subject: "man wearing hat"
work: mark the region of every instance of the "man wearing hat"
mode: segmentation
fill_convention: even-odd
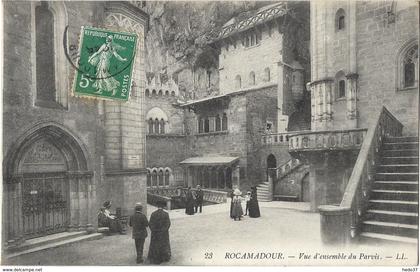
[[[136,203],[135,208],[135,213],[130,217],[129,224],[131,228],[132,226],[132,237],[135,241],[136,250],[137,254],[137,263],[143,263],[143,249],[145,240],[148,234],[147,233],[147,229],[146,229],[149,225],[148,221],[146,217],[142,212],[142,208],[143,208],[141,203]]]
[[[149,224],[151,232],[150,247],[149,245],[148,259],[151,264],[158,264],[169,261],[171,257],[171,250],[169,238],[169,229],[171,224],[170,219],[168,213],[162,209],[166,206],[166,202],[160,201],[158,203],[158,210],[154,211],[151,215]]]
[[[203,192],[200,185],[197,185],[197,189],[195,193],[195,198],[196,196],[195,203],[195,213],[197,213],[199,207],[199,212],[202,213],[203,196]]]

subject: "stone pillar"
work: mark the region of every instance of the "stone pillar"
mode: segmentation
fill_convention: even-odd
[[[321,237],[322,241],[326,244],[341,246],[349,244],[351,239],[351,212],[350,208],[342,207],[327,205],[323,205],[319,207],[321,217]]]
[[[23,220],[22,209],[22,178],[12,178],[12,179],[3,184],[4,188],[3,193],[4,198],[3,207],[3,226],[4,230],[3,235],[4,238],[3,243],[8,247],[12,247],[21,244],[24,240]]]
[[[277,112],[278,110],[277,117],[278,115],[277,124],[277,131],[278,133],[282,133],[287,131],[288,123],[288,117],[285,113],[286,108],[284,108],[286,105],[285,100],[287,99],[284,88],[285,87],[284,80],[284,64],[281,59],[278,63],[278,67],[277,70],[278,74],[277,105]]]
[[[357,112],[357,88],[358,74],[353,73],[351,74],[346,75],[346,81],[348,88],[346,94],[347,109],[346,115],[347,117],[348,129],[357,128],[358,113]]]
[[[147,172],[145,168],[145,138],[146,136],[145,125],[144,89],[146,80],[144,66],[145,53],[144,42],[144,33],[147,26],[148,19],[148,15],[138,8],[128,2],[107,2],[105,8],[105,27],[118,31],[133,33],[137,34],[138,38],[137,48],[134,63],[131,94],[128,102],[110,101],[106,101],[104,109],[105,129],[105,168],[107,186],[109,191],[110,200],[114,203],[113,208],[121,207],[123,216],[131,213],[136,202],[141,202],[146,205],[147,199]]]
[[[232,173],[232,183],[233,187],[234,185],[238,186],[239,189],[240,187],[240,167],[238,164],[237,166],[233,168]]]
[[[324,79],[315,81],[311,83],[311,109],[312,127],[315,131],[332,129],[333,126],[332,121],[332,91],[333,79],[329,78]]]

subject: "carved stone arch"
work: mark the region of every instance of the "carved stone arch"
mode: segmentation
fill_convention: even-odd
[[[53,146],[62,153],[66,161],[67,169],[70,171],[87,171],[91,169],[90,162],[90,157],[86,147],[73,133],[61,125],[51,122],[42,123],[35,126],[24,133],[8,150],[3,168],[4,173],[9,177],[19,173],[19,166],[21,161],[33,145],[40,141],[44,140]]]
[[[417,88],[418,84],[418,72],[419,68],[418,55],[418,38],[412,38],[399,47],[397,56],[396,57],[396,89],[399,90]],[[409,87],[405,86],[404,71],[404,62],[407,56],[410,51],[414,52],[416,60],[414,63],[415,71],[414,73],[415,77],[414,81],[414,85]]]

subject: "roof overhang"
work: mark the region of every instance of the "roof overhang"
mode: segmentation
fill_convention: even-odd
[[[239,157],[235,157],[217,156],[208,156],[204,157],[192,157],[180,162],[179,164],[194,166],[206,166],[225,165],[231,165],[239,161]]]

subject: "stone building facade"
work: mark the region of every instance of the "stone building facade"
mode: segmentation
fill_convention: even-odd
[[[309,85],[311,89],[311,123],[312,133],[303,133],[292,140],[290,152],[310,164],[310,184],[312,209],[317,210],[320,204],[339,204],[342,200],[366,132],[376,120],[381,109],[385,106],[393,116],[403,124],[403,135],[418,135],[418,3],[406,1],[392,2],[327,1],[327,2],[311,2],[311,81]],[[312,145],[321,146],[316,151]]]
[[[114,208],[120,207],[123,215],[130,213],[136,201],[146,203],[146,189],[144,99],[145,78],[144,63],[144,39],[148,25],[148,16],[137,6],[128,2],[6,2],[4,6],[4,45],[5,51],[4,66],[9,68],[4,70],[3,139],[3,196],[2,239],[6,247],[17,245],[26,239],[64,231],[86,230],[93,231],[97,225],[97,212],[104,200],[112,200]],[[67,35],[68,47],[77,47],[80,30],[84,25],[136,33],[140,41],[135,61],[135,69],[133,73],[133,87],[130,99],[127,103],[78,98],[71,95],[72,82],[74,70],[65,55],[62,36]]]
[[[190,70],[186,69],[178,73],[162,77],[170,79],[162,80],[161,75],[152,75],[146,93],[147,109],[151,114],[146,118],[149,123],[147,142],[147,164],[149,172],[149,186],[173,186],[177,185],[192,186],[200,184],[205,188],[225,190],[237,185],[244,189],[257,185],[263,180],[267,179],[267,156],[273,153],[278,153],[278,163],[282,164],[291,159],[286,149],[282,152],[265,152],[261,140],[262,135],[279,131],[285,132],[292,126],[288,126],[288,117],[294,114],[309,126],[308,118],[301,118],[302,112],[298,105],[307,98],[305,82],[309,77],[309,22],[306,18],[309,12],[309,6],[304,4],[287,5],[275,3],[253,11],[247,14],[232,18],[222,28],[217,37],[210,37],[210,50],[205,50],[198,56],[196,66]],[[183,182],[175,181],[176,177],[170,173],[179,166],[183,167]],[[288,7],[295,11],[289,13]],[[176,89],[172,94],[171,88]],[[277,125],[281,122],[281,128]]]

